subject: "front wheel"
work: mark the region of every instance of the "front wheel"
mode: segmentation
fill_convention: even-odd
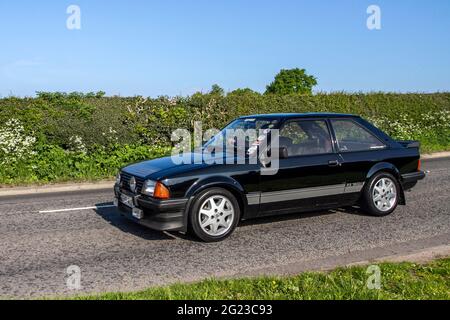
[[[363,197],[363,208],[370,214],[376,216],[385,216],[390,214],[397,208],[400,190],[400,186],[396,178],[388,172],[382,172],[373,176],[369,181],[364,190]]]
[[[228,237],[234,230],[238,223],[240,215],[240,209],[237,201],[233,194],[226,190],[221,188],[213,188],[203,192],[195,199],[190,215],[190,222],[192,231],[197,237],[206,242],[214,242],[221,241]]]

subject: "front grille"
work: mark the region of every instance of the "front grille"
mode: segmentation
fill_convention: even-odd
[[[134,192],[135,191],[131,190],[129,183],[133,175],[129,174],[125,172],[121,172],[121,183],[120,185],[122,189],[132,192]],[[136,193],[140,193],[142,189],[144,183],[144,179],[134,176],[134,177],[136,180]]]

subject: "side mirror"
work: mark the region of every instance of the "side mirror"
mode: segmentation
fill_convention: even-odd
[[[279,159],[284,159],[288,158],[288,151],[287,147],[280,147],[279,150]]]

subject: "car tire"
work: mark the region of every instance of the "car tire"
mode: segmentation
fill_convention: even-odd
[[[216,242],[221,241],[230,236],[238,224],[240,217],[240,207],[234,195],[227,190],[220,188],[211,188],[200,193],[195,199],[190,212],[189,218],[190,224],[190,228],[193,234],[204,242]]]
[[[397,208],[401,191],[399,182],[392,174],[385,172],[381,172],[374,175],[368,182],[363,190],[362,201],[362,207],[368,214],[379,217],[386,216],[392,213]]]

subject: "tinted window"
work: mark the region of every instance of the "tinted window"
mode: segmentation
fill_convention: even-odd
[[[378,138],[368,131],[359,125],[354,122],[350,120],[331,120],[334,129],[340,151],[345,152],[358,151],[375,150],[384,148],[385,146]]]
[[[248,119],[239,119],[233,122],[224,129],[224,130],[228,129],[232,129],[236,130],[241,129],[243,130],[254,129],[258,130],[263,129],[271,129],[275,127],[278,122],[278,120],[274,119],[264,119],[250,118]]]
[[[234,121],[227,126],[219,133],[205,144],[204,147],[212,148],[216,147],[217,144],[221,142],[224,144],[224,150],[233,151],[234,142],[233,140],[229,141],[225,139],[228,130],[242,130],[245,132],[248,130],[255,130],[257,131],[253,138],[249,135],[246,140],[246,150],[254,143],[258,136],[256,135],[260,134],[259,130],[272,129],[277,126],[279,121],[277,119],[263,118],[247,118],[243,119],[238,119]],[[226,147],[225,143],[232,143]],[[223,138],[218,140],[218,137]]]
[[[329,131],[325,121],[321,120],[316,121],[306,120],[300,120],[296,121],[289,121],[280,129],[280,139],[279,146],[287,148],[289,157],[302,155],[323,154],[332,152],[332,145]]]

